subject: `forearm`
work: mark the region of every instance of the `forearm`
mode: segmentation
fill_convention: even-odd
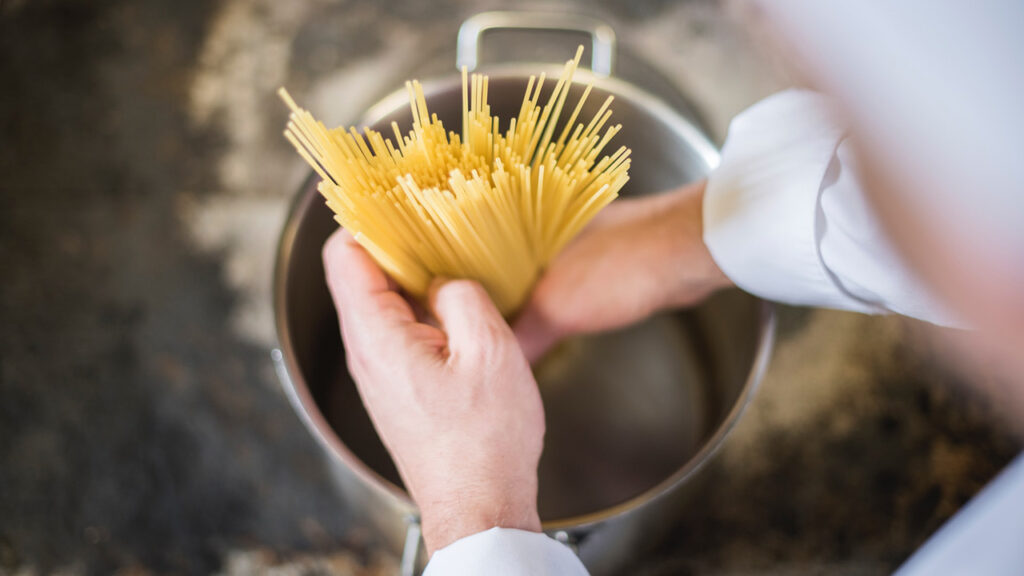
[[[677,308],[697,303],[713,292],[733,284],[715,262],[703,239],[703,202],[707,180],[702,180],[665,193],[622,201],[605,225],[621,225],[623,229],[619,240],[629,252],[629,258],[618,259],[629,268],[622,270],[624,284],[630,288],[621,296],[635,302],[636,316],[642,317],[661,310]]]

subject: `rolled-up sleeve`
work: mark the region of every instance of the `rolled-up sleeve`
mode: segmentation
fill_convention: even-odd
[[[824,96],[809,91],[791,90],[768,97],[733,119],[722,154],[722,162],[709,178],[704,201],[704,239],[716,262],[726,275],[744,290],[767,299],[791,304],[827,307],[869,313],[894,312],[945,325],[960,325],[943,305],[937,301],[900,258],[870,210],[857,175],[855,158],[842,128]]]
[[[568,547],[543,534],[513,529],[494,528],[461,539],[434,553],[423,576],[477,576],[481,575],[504,576],[587,576],[588,572],[582,563]]]

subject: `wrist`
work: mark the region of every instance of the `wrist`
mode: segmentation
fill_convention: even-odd
[[[420,504],[422,530],[428,555],[461,539],[496,527],[541,532],[541,524],[536,504],[536,481],[497,491],[464,489],[456,491],[447,491],[444,498],[426,501]]]
[[[706,180],[701,180],[668,194],[671,204],[665,212],[663,217],[668,232],[662,236],[667,263],[665,267],[666,276],[661,303],[663,308],[672,308],[691,305],[702,300],[716,291],[734,285],[715,262],[703,238],[703,203],[705,192]]]

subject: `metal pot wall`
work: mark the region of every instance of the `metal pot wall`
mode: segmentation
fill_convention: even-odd
[[[769,306],[744,293],[726,292],[691,310],[661,315],[619,332],[573,339],[556,350],[535,370],[547,414],[547,434],[540,469],[539,508],[545,531],[575,547],[594,576],[618,572],[678,518],[686,499],[700,492],[699,471],[721,445],[751,397],[766,366],[774,334],[774,316]],[[325,285],[320,255],[323,243],[337,226],[310,178],[300,191],[279,245],[274,302],[280,349],[273,354],[282,383],[296,411],[325,450],[340,492],[357,517],[369,523],[396,552],[404,550],[402,573],[412,574],[420,541],[415,506],[404,491],[396,471],[365,412],[346,368],[335,312]],[[656,194],[704,176],[718,161],[718,152],[692,119],[636,86],[611,76],[615,49],[612,29],[587,17],[523,13],[487,13],[466,21],[459,36],[459,63],[475,67],[479,40],[485,31],[496,28],[565,29],[590,33],[594,42],[592,71],[579,70],[569,101],[574,103],[586,83],[595,87],[581,118],[589,118],[608,94],[615,96],[613,121],[624,127],[613,143],[633,148],[631,179],[622,196]],[[545,71],[557,78],[560,66],[518,63],[487,66],[491,108],[504,120],[517,114],[529,75]],[[461,124],[461,79],[455,74],[422,83],[429,108],[450,128]],[[383,130],[394,120],[407,131],[412,121],[403,89],[369,109],[362,124]]]

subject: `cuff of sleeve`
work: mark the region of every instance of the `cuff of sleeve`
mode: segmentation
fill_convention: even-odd
[[[704,240],[717,264],[738,287],[763,298],[793,304],[822,306],[872,312],[878,311],[845,293],[831,277],[820,256],[817,235],[820,193],[830,164],[843,137],[843,130],[836,124],[826,100],[813,92],[792,90],[774,95],[752,106],[732,120],[719,167],[709,177],[703,204]]]
[[[423,576],[451,576],[488,574],[495,576],[587,576],[587,571],[575,554],[565,546],[543,534],[514,529],[492,528],[492,529],[463,538],[434,553]]]

